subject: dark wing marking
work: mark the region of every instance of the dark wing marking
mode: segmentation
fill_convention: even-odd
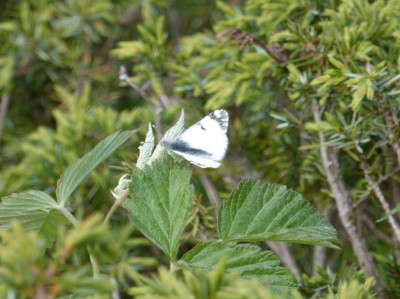
[[[217,121],[222,130],[223,130],[226,132],[228,128],[229,116],[226,110],[217,110],[209,114],[209,117],[214,120]]]
[[[209,152],[202,150],[189,147],[188,144],[182,141],[175,141],[168,144],[169,149],[171,150],[179,153],[179,152],[190,155],[196,155],[206,157],[212,157],[212,156]]]

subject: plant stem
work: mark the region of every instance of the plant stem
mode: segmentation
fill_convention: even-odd
[[[162,132],[162,128],[161,115],[164,108],[163,107],[161,101],[159,101],[157,105],[152,98],[144,89],[133,82],[128,76],[126,68],[123,66],[121,66],[120,71],[120,80],[125,82],[141,96],[142,96],[147,103],[151,106],[154,112],[155,116],[155,121],[156,131],[158,132]]]
[[[76,218],[63,206],[60,205],[57,207],[59,211],[63,213],[65,217],[69,220],[71,224],[75,227],[77,226],[78,222]]]
[[[75,228],[79,222],[77,220],[64,206],[60,205],[56,207],[58,208],[58,210],[62,212],[64,215],[70,222]],[[95,277],[99,276],[99,267],[97,261],[94,256],[93,256],[89,247],[87,247],[87,248],[89,255],[90,260],[92,265],[93,275]]]
[[[115,211],[119,206],[127,197],[129,194],[129,190],[127,190],[119,196],[115,201],[113,205],[110,209],[106,216],[104,221],[105,223],[109,223],[110,220]]]

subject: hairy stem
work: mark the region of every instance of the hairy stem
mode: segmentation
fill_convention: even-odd
[[[72,225],[76,227],[78,223],[77,219],[63,206],[59,205],[58,208],[59,211],[63,213],[65,217],[69,220]]]
[[[60,204],[57,208],[70,222],[74,227],[76,227],[78,223],[77,219],[63,206],[61,205]],[[93,256],[89,247],[87,247],[87,248],[89,255],[90,260],[92,265],[93,276],[95,277],[99,276],[99,266],[97,261],[94,256]]]
[[[114,202],[113,206],[110,209],[106,216],[104,222],[108,224],[112,216],[116,210],[120,205],[127,197],[129,194],[129,190],[127,190],[119,196]]]

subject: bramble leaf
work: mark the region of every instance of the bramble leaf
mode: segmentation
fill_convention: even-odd
[[[218,230],[221,239],[225,241],[244,241],[249,242],[270,240],[306,244],[317,245],[334,248],[339,248],[338,244],[339,242],[334,228],[326,218],[319,214],[317,210],[313,207],[298,193],[291,190],[287,190],[285,186],[280,185],[264,184],[255,180],[244,180],[240,184],[232,193],[229,199],[223,202],[219,212],[219,221]]]
[[[164,158],[155,160],[152,165],[146,165],[143,170],[137,169],[132,176],[132,181],[130,193],[130,197],[125,201],[123,205],[132,215],[132,221],[143,234],[158,246],[168,255],[171,260],[175,260],[176,258],[181,236],[185,227],[187,219],[190,213],[193,196],[193,187],[190,183],[191,174],[191,170],[182,164],[174,162],[169,156]]]

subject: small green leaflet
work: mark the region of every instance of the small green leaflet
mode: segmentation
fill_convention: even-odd
[[[218,228],[220,238],[225,241],[242,241],[246,242],[263,241],[280,241],[324,246],[339,249],[339,241],[337,237],[336,231],[326,218],[319,214],[317,210],[313,207],[298,193],[291,190],[287,190],[285,186],[268,184],[264,184],[255,180],[244,180],[239,185],[232,193],[228,200],[224,201],[219,211]]]

